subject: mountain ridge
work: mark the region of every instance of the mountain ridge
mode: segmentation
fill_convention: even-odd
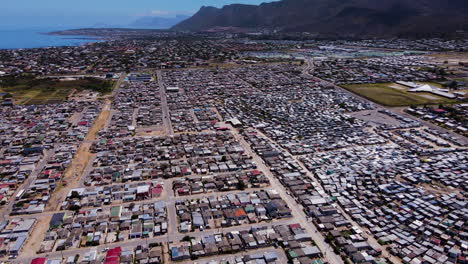
[[[423,36],[435,34],[451,34],[459,30],[468,31],[468,4],[463,0],[338,0],[283,0],[278,2],[264,3],[259,5],[237,4],[227,5],[221,8],[202,6],[199,11],[189,18],[177,24],[171,29],[182,31],[206,31],[216,27],[229,27],[276,30],[286,32],[310,32],[322,35],[355,37],[360,36],[373,37],[378,36],[382,37],[407,36]]]

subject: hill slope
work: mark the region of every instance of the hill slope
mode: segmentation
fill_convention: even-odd
[[[203,7],[192,17],[177,24],[172,29],[177,30],[202,31],[217,27],[227,27],[276,29],[287,32],[312,32],[330,36],[424,36],[436,33],[452,33],[458,30],[468,30],[468,5],[465,0],[283,0],[278,2],[266,3],[259,5],[248,5],[236,4],[224,6],[223,8]]]

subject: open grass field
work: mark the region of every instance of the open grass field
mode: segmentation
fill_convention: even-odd
[[[362,84],[340,85],[344,88],[367,99],[386,106],[409,106],[414,105],[447,104],[457,103],[459,101],[444,98],[432,94],[426,93],[411,93],[406,91],[406,89],[397,89],[390,86],[396,85],[389,83],[381,83],[379,84]]]
[[[0,92],[11,93],[16,104],[38,104],[59,103],[65,100],[75,91],[90,90],[105,93],[112,91],[113,83],[114,82],[91,78],[76,80],[66,80],[62,81],[49,79],[36,79],[29,77],[17,77],[15,78],[1,79],[0,86]]]

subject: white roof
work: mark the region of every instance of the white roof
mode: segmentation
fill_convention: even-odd
[[[424,85],[407,90],[410,92],[431,92],[435,89],[433,87],[427,84]]]
[[[149,187],[151,186],[147,185],[142,185],[144,186],[138,186],[137,189],[137,193],[145,193],[149,192]]]
[[[445,91],[437,87],[434,87],[430,85],[426,84],[423,85],[415,88],[408,89],[409,92],[426,92],[433,93],[433,94],[448,98],[453,98],[457,97],[453,94]]]

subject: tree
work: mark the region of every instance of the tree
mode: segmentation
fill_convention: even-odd
[[[72,191],[70,197],[72,199],[80,199],[80,196],[78,192],[76,191]]]
[[[458,85],[459,84],[455,81],[451,81],[448,85],[448,87],[453,89],[457,87]]]
[[[186,242],[190,242],[193,238],[193,237],[187,235],[183,237],[182,241]]]
[[[243,181],[242,180],[239,180],[238,184],[237,182],[237,189],[242,190],[243,190],[247,187]]]
[[[76,204],[73,205],[69,206],[69,208],[67,209],[74,211],[75,213],[78,212],[81,208],[82,207]]]

